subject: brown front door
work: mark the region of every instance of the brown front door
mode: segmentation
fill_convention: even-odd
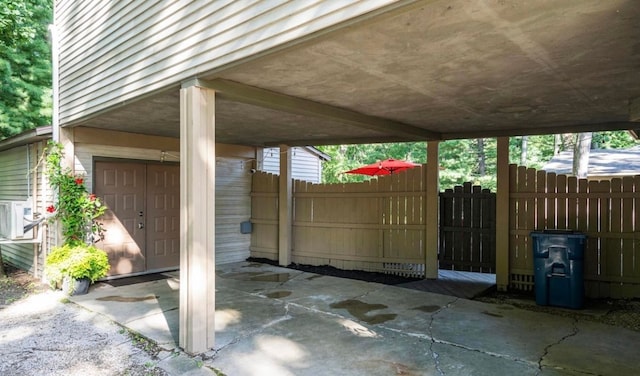
[[[179,165],[166,165],[148,164],[147,170],[147,269],[152,270],[179,266],[179,253],[180,247],[179,240],[180,194],[179,196],[180,180]]]
[[[135,162],[114,162],[98,161],[95,166],[95,194],[103,199],[108,209],[102,219],[105,229],[105,239],[97,245],[108,253],[111,266],[110,275],[128,274],[175,267],[179,267],[179,166],[141,163]]]
[[[145,271],[145,243],[146,237],[144,225],[140,225],[145,208],[145,164],[133,163],[109,162],[96,162],[95,171],[95,194],[103,199],[108,208],[101,220],[105,228],[104,240],[97,245],[108,253],[111,268],[109,275],[127,274]]]

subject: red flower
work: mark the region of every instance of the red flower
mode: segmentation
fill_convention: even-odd
[[[46,210],[49,213],[54,213],[56,209],[55,210],[55,206],[51,205],[47,207]]]
[[[90,194],[89,196],[89,200],[91,201],[95,201],[96,197],[96,195],[94,194]]]
[[[75,182],[78,185],[82,185],[83,183],[83,179],[81,178],[77,178],[76,177]]]

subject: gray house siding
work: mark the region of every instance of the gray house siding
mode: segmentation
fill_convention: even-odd
[[[32,203],[32,209],[34,213],[44,213],[46,206],[51,205],[51,195],[43,173],[44,169],[44,164],[41,158],[46,145],[45,140],[0,151],[0,201],[23,201],[30,199]],[[39,247],[33,244],[0,244],[0,248],[4,262],[38,276],[42,276],[45,254],[44,247]],[[40,226],[40,231],[44,231],[45,225]]]
[[[292,150],[292,179],[302,180],[314,183],[320,183],[322,179],[322,159],[318,154],[311,151],[305,147],[294,147]],[[257,169],[274,174],[280,174],[280,169],[279,165],[280,161],[280,155],[279,148],[265,148],[263,151],[262,165]]]
[[[59,44],[60,123],[64,125],[128,100],[179,85],[181,81],[205,72],[212,72],[222,67],[300,39],[397,2],[389,0],[357,1],[353,0],[237,1],[132,1],[57,0],[55,4],[55,20]]]

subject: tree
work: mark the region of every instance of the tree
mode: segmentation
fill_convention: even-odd
[[[51,51],[48,39],[48,26],[52,21],[52,1],[44,0],[5,1],[0,8],[0,79],[2,83],[2,89],[0,93],[0,139],[5,138],[35,127],[50,124],[52,103],[51,98]]]
[[[528,140],[528,136],[522,136],[521,141],[521,150],[520,165],[524,166],[527,164],[527,160]]]
[[[485,152],[484,139],[480,138],[478,139],[477,140],[478,170],[478,174],[481,178],[482,177],[486,175],[486,163]]]
[[[592,132],[585,132],[577,135],[576,144],[574,148],[573,161],[573,169],[572,174],[579,178],[586,178],[588,172],[589,158],[592,140]]]

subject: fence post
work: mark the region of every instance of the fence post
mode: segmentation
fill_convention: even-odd
[[[278,203],[279,207],[279,234],[278,238],[279,258],[278,256],[279,265],[286,266],[291,263],[292,255],[292,219],[293,191],[291,173],[292,167],[292,155],[290,147],[286,145],[280,145],[280,167],[279,198]]]
[[[430,279],[437,279],[438,275],[438,236],[439,232],[438,219],[439,209],[438,211],[439,193],[439,157],[438,155],[439,141],[427,141],[427,162],[425,178],[425,199],[426,203],[425,222],[425,278]]]
[[[497,137],[497,179],[496,202],[496,283],[498,291],[506,291],[509,284],[509,235],[510,231],[509,226],[509,141],[509,137]]]

